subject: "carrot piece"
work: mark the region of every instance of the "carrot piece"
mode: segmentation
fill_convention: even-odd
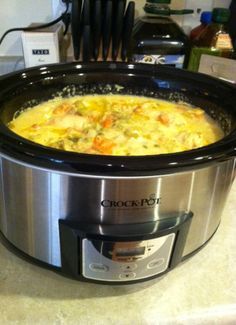
[[[170,121],[168,116],[164,114],[160,114],[157,118],[158,121],[165,125],[169,125]]]
[[[105,154],[111,154],[114,146],[115,145],[111,140],[99,137],[100,136],[96,136],[93,141],[92,148],[93,149],[100,152],[100,153]]]
[[[40,129],[40,128],[39,124],[35,124],[37,123],[34,124],[30,127],[34,130],[36,130]]]
[[[105,128],[110,128],[112,125],[114,120],[112,116],[107,116],[106,118],[102,123],[102,127]]]
[[[54,115],[61,115],[67,113],[71,108],[71,106],[67,103],[63,103],[61,104],[54,109],[53,112]]]

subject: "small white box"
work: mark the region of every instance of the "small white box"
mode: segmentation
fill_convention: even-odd
[[[23,49],[25,64],[25,68],[29,67],[47,64],[53,63],[57,63],[61,62],[62,57],[61,48],[61,44],[63,36],[63,28],[61,24],[57,24],[50,27],[36,30],[32,31],[24,31],[21,36],[22,40]],[[29,27],[37,26],[34,22]]]

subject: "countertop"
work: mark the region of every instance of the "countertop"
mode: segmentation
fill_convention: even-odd
[[[111,325],[125,325],[130,324],[141,325],[172,324],[176,325],[183,324],[236,324],[236,210],[236,183],[234,182],[222,216],[222,221],[216,233],[207,245],[196,254],[162,277],[144,283],[122,286],[113,286],[84,283],[69,279],[50,271],[24,261],[10,252],[0,243],[0,325],[11,324],[50,324]]]

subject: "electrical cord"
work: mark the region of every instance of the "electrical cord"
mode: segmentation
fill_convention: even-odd
[[[0,39],[0,45],[1,45],[3,41],[8,34],[12,32],[19,31],[32,31],[34,30],[46,28],[56,24],[57,23],[61,21],[68,21],[67,14],[68,14],[69,4],[69,0],[66,0],[66,8],[64,12],[61,16],[52,21],[48,23],[39,25],[32,27],[25,27],[13,28],[8,30],[4,33]],[[67,32],[67,27],[65,32]],[[64,34],[65,36],[65,33]]]

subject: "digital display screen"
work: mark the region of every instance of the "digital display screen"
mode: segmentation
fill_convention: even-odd
[[[145,251],[145,247],[138,247],[134,248],[120,248],[116,250],[116,256],[120,257],[133,256],[139,255],[143,255]]]

